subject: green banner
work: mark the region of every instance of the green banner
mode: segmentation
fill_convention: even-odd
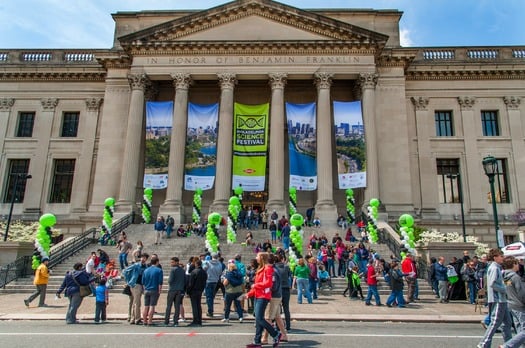
[[[268,123],[269,103],[258,105],[247,105],[235,103],[234,110],[233,178],[232,187],[242,186],[244,191],[263,191],[265,187],[266,163],[268,144]]]

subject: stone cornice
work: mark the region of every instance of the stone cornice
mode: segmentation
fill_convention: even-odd
[[[525,79],[525,70],[510,69],[506,70],[451,70],[439,70],[434,68],[433,70],[428,70],[406,71],[406,80],[411,80],[415,81],[420,80],[521,80]]]
[[[132,59],[128,55],[123,52],[112,52],[107,54],[100,54],[96,55],[96,60],[106,69],[126,69],[130,68],[132,63]]]
[[[199,41],[180,41],[161,43],[152,43],[152,45],[132,47],[129,51],[130,55],[134,56],[163,55],[268,55],[289,55],[304,54],[343,55],[377,55],[377,50],[372,47],[357,47],[350,42],[338,41],[327,41],[319,40],[317,41],[296,41],[292,42],[276,41],[269,42],[265,41],[258,42],[250,41],[236,41],[232,42],[222,41],[207,42]]]
[[[106,71],[88,72],[76,72],[58,71],[14,71],[13,72],[5,71],[0,72],[0,81],[26,81],[37,82],[42,81],[65,82],[74,82],[78,81],[89,82],[101,82],[105,81],[106,75]]]
[[[377,59],[377,67],[403,67],[404,70],[408,69],[408,68],[417,55],[417,50],[413,50],[405,49],[401,50],[387,49],[389,50],[384,50],[381,54]]]

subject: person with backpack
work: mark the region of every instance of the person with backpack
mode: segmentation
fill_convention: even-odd
[[[222,278],[222,282],[225,287],[225,294],[224,317],[221,322],[228,323],[229,321],[230,310],[232,302],[233,302],[238,315],[239,321],[241,324],[243,321],[243,312],[239,297],[243,294],[243,290],[244,278],[241,273],[237,268],[236,261],[232,259],[228,261],[227,270]]]
[[[292,275],[289,265],[286,261],[286,258],[284,254],[276,254],[278,260],[275,266],[280,272],[281,278],[281,282],[282,298],[281,302],[282,306],[282,310],[284,314],[285,320],[285,325],[286,331],[290,331],[291,327],[291,323],[290,306],[289,304],[290,300],[290,282]]]
[[[405,275],[399,268],[399,263],[396,261],[392,261],[390,265],[390,273],[391,293],[387,299],[386,304],[388,307],[392,307],[395,302],[399,308],[405,308],[406,306],[405,301],[403,295],[403,290],[404,282],[403,278]]]

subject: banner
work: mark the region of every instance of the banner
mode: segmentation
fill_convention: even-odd
[[[298,190],[309,191],[316,190],[317,186],[317,169],[316,156],[317,150],[316,145],[317,141],[316,136],[316,102],[306,104],[295,104],[285,103],[288,128],[290,180],[290,187],[294,187]]]
[[[349,102],[343,102],[333,101],[336,150],[338,173],[339,189],[366,187],[366,155],[365,138],[361,105],[361,101]]]
[[[234,110],[233,178],[232,187],[236,187],[241,186],[244,191],[263,191],[265,187],[266,163],[268,143],[268,122],[269,104],[253,105],[247,105],[235,103]]]
[[[184,190],[196,191],[197,189],[208,190],[213,188],[216,171],[217,133],[218,122],[219,104],[202,105],[190,103],[188,105],[188,121],[186,141],[185,161]]]
[[[165,102],[146,102],[146,130],[145,153],[145,172],[143,184],[145,188],[162,189],[167,187],[168,170],[169,160],[169,151],[172,128],[173,106],[172,100]]]

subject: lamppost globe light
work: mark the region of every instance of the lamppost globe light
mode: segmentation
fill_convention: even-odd
[[[494,223],[496,238],[496,244],[498,248],[501,248],[500,243],[498,236],[500,228],[499,227],[498,215],[497,210],[496,199],[494,183],[495,176],[498,172],[498,162],[496,158],[490,155],[483,158],[482,163],[485,173],[489,180],[491,195],[491,200],[493,211],[493,215]]]

